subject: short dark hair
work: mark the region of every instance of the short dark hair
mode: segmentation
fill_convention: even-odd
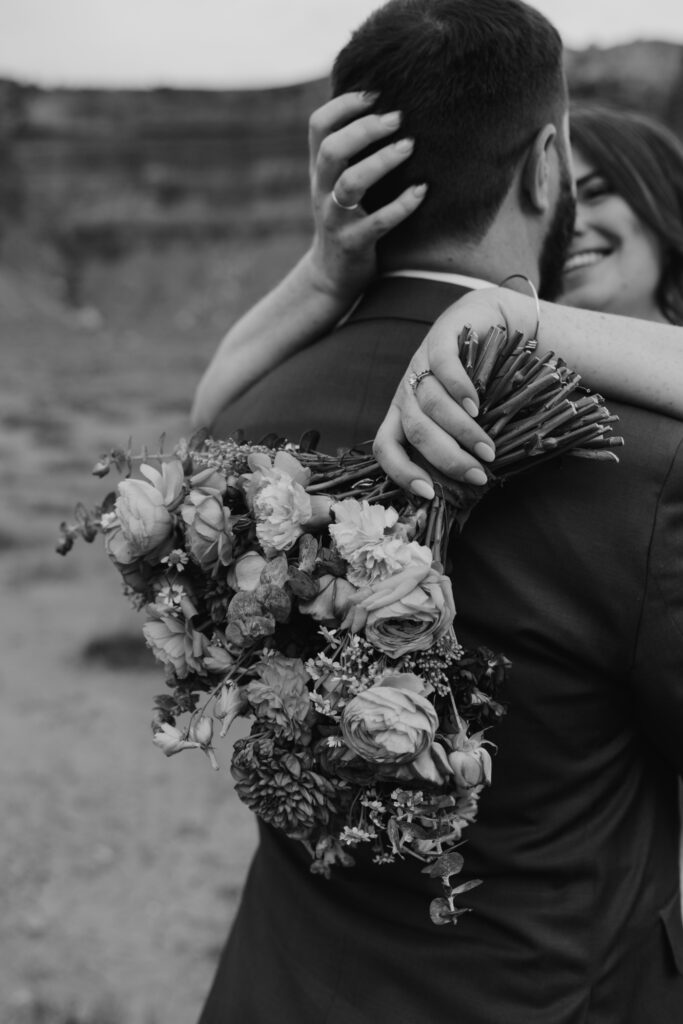
[[[510,187],[516,167],[539,129],[550,122],[558,125],[566,109],[566,86],[562,63],[562,42],[556,30],[540,13],[519,0],[391,0],[368,18],[338,55],[332,71],[333,94],[357,90],[378,91],[377,111],[402,110],[403,118],[399,136],[412,136],[416,143],[413,156],[368,191],[363,206],[373,210],[387,203],[411,184],[426,182],[430,187],[426,198],[416,213],[390,235],[393,245],[449,236],[475,240],[486,232]]]
[[[677,137],[662,124],[647,116],[633,111],[614,110],[607,107],[585,105],[572,107],[570,122],[572,143],[631,208],[637,217],[654,233],[661,245],[664,259],[663,271],[656,294],[657,304],[662,314],[673,324],[683,325],[683,146]]]

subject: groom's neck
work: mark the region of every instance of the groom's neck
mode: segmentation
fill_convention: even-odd
[[[394,248],[386,244],[379,259],[379,270],[384,273],[397,270],[418,270],[456,273],[490,281],[496,285],[511,274],[523,274],[538,284],[539,273],[538,256],[532,240],[524,237],[524,232],[497,231],[495,225],[483,239],[473,242],[455,238],[441,239],[409,247]]]

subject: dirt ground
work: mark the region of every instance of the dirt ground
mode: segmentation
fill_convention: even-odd
[[[215,774],[200,751],[190,751],[168,760],[151,744],[149,725],[153,694],[163,691],[162,675],[140,639],[140,621],[121,595],[119,579],[101,550],[82,545],[64,559],[54,553],[58,523],[70,516],[75,500],[101,498],[107,484],[88,475],[100,452],[132,436],[151,445],[164,429],[172,440],[187,434],[186,416],[193,388],[221,332],[203,309],[140,328],[112,326],[91,309],[77,315],[65,312],[0,267],[0,331],[3,363],[0,373],[0,465],[3,499],[0,503],[0,577],[3,595],[0,622],[0,749],[2,756],[0,855],[0,1021],[7,1024],[190,1024],[196,1019],[237,902],[255,839],[253,819],[232,793],[227,740],[218,751],[223,770]],[[228,300],[219,304],[221,317],[262,290],[291,259],[292,246],[280,243],[264,266],[263,253],[239,251],[223,269]]]

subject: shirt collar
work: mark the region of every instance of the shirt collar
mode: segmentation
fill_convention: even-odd
[[[382,274],[382,277],[391,278],[413,278],[453,284],[473,290],[477,289],[494,287],[493,282],[456,273],[424,270],[403,269]]]

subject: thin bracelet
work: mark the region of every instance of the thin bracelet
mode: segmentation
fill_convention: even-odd
[[[540,302],[536,288],[531,280],[525,275],[519,273],[515,273],[506,277],[498,286],[503,287],[507,282],[513,279],[520,279],[526,282],[531,292],[535,304],[536,314],[536,325],[532,340],[537,341],[541,323],[541,315]]]

